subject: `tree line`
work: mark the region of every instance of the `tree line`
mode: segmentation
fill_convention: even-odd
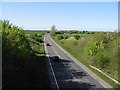
[[[23,71],[26,64],[30,57],[31,56],[35,53],[32,52],[32,49],[28,40],[22,28],[14,25],[7,20],[0,20],[0,22],[2,33],[2,68],[3,72],[2,73],[3,79],[2,83],[3,81],[3,87],[7,86],[11,83],[12,85],[13,81],[12,78],[16,78],[14,77],[15,73],[18,74]],[[17,75],[19,76],[21,75]],[[21,77],[17,77],[19,78]]]

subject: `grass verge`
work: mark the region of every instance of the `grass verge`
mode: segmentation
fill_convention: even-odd
[[[89,66],[89,61],[87,57],[85,56],[83,52],[84,52],[83,48],[84,48],[84,44],[83,47],[80,48],[79,51],[79,55],[78,53],[74,53],[78,51],[75,51],[76,49],[72,46],[72,48],[69,48],[70,47],[71,44],[67,42],[67,43],[66,45],[64,41],[62,44],[57,38],[53,37],[52,38],[53,40],[63,48],[73,56],[83,64],[92,71],[96,74],[101,78],[104,80],[114,88],[117,90],[118,88],[119,86],[120,88],[120,85],[119,85],[113,81],[109,79],[109,78],[105,76],[101,73],[94,69]],[[70,46],[68,47],[67,45],[68,44]],[[73,48],[75,49],[73,50],[72,51]],[[77,49],[78,49],[78,48],[77,47]],[[89,57],[89,59],[90,59],[90,58]],[[84,59],[86,60],[83,60]]]

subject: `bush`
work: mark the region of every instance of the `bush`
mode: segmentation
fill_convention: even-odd
[[[74,37],[76,40],[80,39],[80,35],[74,35]]]
[[[65,38],[61,35],[58,35],[57,39],[58,37],[58,40],[64,39]]]
[[[2,66],[3,72],[2,72],[4,80],[3,78],[3,87],[4,87],[8,84],[13,83],[13,80],[11,80],[15,77],[13,76],[21,76],[18,74],[16,75],[15,73],[20,73],[23,69],[24,71],[24,68],[26,64],[29,59],[29,56],[33,55],[31,47],[27,38],[24,33],[22,29],[16,26],[10,26],[12,25],[8,23],[10,22],[5,20],[0,22],[2,22]]]
[[[99,54],[98,61],[98,65],[102,68],[106,68],[108,66],[109,62],[109,58],[102,54],[100,56]]]
[[[101,42],[96,41],[94,42],[90,42],[87,46],[87,51],[88,55],[92,55],[92,56],[97,54],[97,52],[102,52],[104,48],[103,45],[103,43]]]
[[[65,42],[61,41],[62,44],[65,44],[63,43]]]
[[[70,36],[66,35],[65,34],[64,39],[68,39],[69,37]]]

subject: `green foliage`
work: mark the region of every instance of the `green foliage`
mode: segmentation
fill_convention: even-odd
[[[75,46],[78,45],[78,41],[76,40],[74,41],[73,42],[74,47]]]
[[[0,30],[2,29],[2,32],[1,31],[0,34],[2,33],[2,87],[3,89],[8,88],[44,88],[45,86],[49,88],[51,88],[50,85],[47,66],[46,60],[44,52],[44,44],[39,42],[39,40],[43,40],[42,39],[43,34],[32,34],[34,33],[26,34],[20,27],[16,26],[15,26],[9,23],[10,22],[6,20],[2,21],[0,19]],[[43,55],[41,56],[37,56],[37,54]],[[33,51],[35,50],[36,48],[38,52]],[[33,46],[34,48],[34,49],[32,48]],[[33,40],[34,42],[31,41]]]
[[[109,58],[104,55],[105,54],[100,54],[97,61],[99,66],[102,68],[106,68],[109,64]]]
[[[27,35],[29,39],[30,39],[30,38],[35,40],[41,43],[43,42],[43,35],[42,34],[38,34],[34,33],[36,34],[31,34]]]
[[[84,29],[83,31],[77,30],[67,30],[63,31],[59,31],[59,34],[94,34],[99,32],[97,32],[85,31]]]
[[[70,37],[68,35],[64,35],[64,39],[68,39]]]
[[[89,34],[93,34],[91,35],[89,35],[85,34],[86,35],[88,36],[79,40],[71,39],[67,39],[69,40],[64,39],[64,44],[60,43],[62,40],[60,41],[55,37],[54,37],[55,39],[54,40],[66,50],[78,60],[82,63],[89,68],[89,66],[90,64],[100,69],[104,72],[108,74],[111,77],[117,80],[119,80],[118,77],[119,76],[118,71],[118,67],[119,69],[118,65],[120,64],[118,64],[120,60],[118,60],[119,56],[120,56],[118,52],[119,52],[120,41],[119,37],[120,33],[114,32],[92,32],[90,33],[89,31]],[[107,78],[101,74],[100,77],[101,77],[108,82],[111,86],[116,87],[115,85],[117,85],[116,83],[109,79],[105,79]],[[62,35],[64,36],[70,32],[71,31],[64,31],[64,33]],[[81,38],[84,34],[81,34],[80,34]],[[74,37],[75,33],[74,36],[72,33],[71,37],[73,35]],[[77,43],[75,42],[76,40],[77,42]],[[78,32],[77,34],[79,34]]]
[[[54,24],[51,28],[50,34],[53,36],[57,35],[56,34],[56,32],[57,30],[55,25]]]
[[[11,26],[13,25],[8,23],[10,22],[5,20],[0,22],[2,22],[2,62],[3,76],[8,78],[8,80],[3,80],[6,81],[2,83],[5,84],[5,82],[9,82],[10,78],[9,77],[10,73],[8,72],[19,72],[24,69],[26,63],[29,58],[29,56],[33,55],[32,51],[31,53],[32,50],[28,40],[21,28],[20,28],[16,26]]]
[[[87,46],[87,51],[88,55],[91,55],[92,56],[97,54],[97,52],[102,52],[104,49],[102,42],[94,41],[96,42],[90,42]]]
[[[61,44],[64,44],[64,41],[61,41]]]
[[[61,35],[59,35],[57,36],[58,40],[64,39],[65,38]]]
[[[80,39],[80,35],[76,35],[78,34],[74,35],[74,37],[76,40]]]

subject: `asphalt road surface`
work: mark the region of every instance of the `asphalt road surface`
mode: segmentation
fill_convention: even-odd
[[[59,45],[58,45],[51,39],[49,34],[46,34],[44,38],[45,43],[44,43],[46,54],[47,52],[47,59],[49,66],[49,71],[52,79],[51,80],[52,85],[54,89],[59,90],[65,89],[76,90],[82,90],[86,89],[89,90],[93,90],[94,88],[96,89],[101,88],[102,90],[105,89],[105,90],[109,88],[113,88],[103,80],[96,75],[91,71],[79,62],[73,57],[65,51],[62,49],[61,49]],[[52,58],[54,55],[58,55],[60,57],[60,61],[58,62],[53,61]],[[45,44],[48,43],[52,45],[48,46]]]

